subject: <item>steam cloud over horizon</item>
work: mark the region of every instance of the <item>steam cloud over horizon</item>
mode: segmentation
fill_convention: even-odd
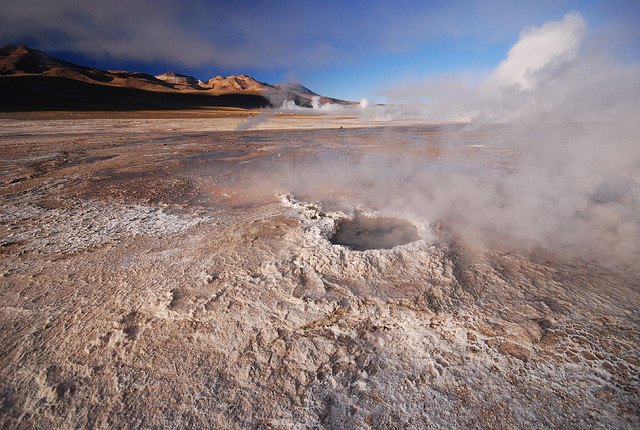
[[[569,13],[563,20],[524,30],[504,61],[490,74],[476,85],[463,87],[454,81],[429,83],[419,88],[432,97],[432,104],[420,106],[357,106],[363,117],[373,109],[396,118],[409,114],[427,121],[434,119],[459,119],[464,115],[472,121],[461,129],[445,129],[439,147],[441,153],[437,159],[415,159],[398,146],[392,156],[372,155],[344,158],[329,154],[319,155],[305,162],[293,162],[280,169],[275,187],[311,197],[319,190],[353,190],[351,202],[378,209],[386,214],[446,223],[466,237],[520,247],[544,247],[577,255],[596,256],[632,263],[640,260],[640,125],[639,118],[640,70],[637,65],[617,61],[608,54],[606,46],[586,37],[587,23],[578,13]],[[373,138],[393,142],[394,131],[382,129]]]
[[[420,96],[429,102],[415,109],[423,117],[432,120],[453,120],[478,122],[537,122],[598,121],[637,122],[640,111],[637,95],[640,91],[640,63],[617,59],[613,54],[618,45],[626,43],[626,39],[617,41],[598,33],[588,35],[586,22],[580,14],[573,11],[557,22],[548,22],[541,26],[524,29],[504,60],[487,76],[468,74],[456,74],[421,80],[416,80],[385,88],[381,93],[391,101],[400,102]]]

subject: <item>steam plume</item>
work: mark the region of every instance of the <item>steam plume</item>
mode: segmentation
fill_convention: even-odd
[[[438,143],[439,158],[429,160],[419,159],[403,154],[404,147],[392,152],[392,156],[360,156],[357,161],[324,154],[303,162],[295,162],[277,171],[289,173],[274,180],[276,187],[304,195],[318,195],[324,190],[341,190],[355,204],[363,204],[390,214],[449,224],[466,237],[486,242],[496,240],[510,246],[543,247],[585,255],[597,255],[629,262],[640,260],[640,136],[639,118],[640,70],[637,64],[624,63],[612,57],[605,45],[587,33],[586,22],[578,13],[569,13],[563,20],[524,30],[504,61],[484,79],[469,82],[450,78],[412,84],[412,92],[420,91],[432,101],[429,105],[372,107],[359,108],[365,114],[378,107],[377,114],[420,116],[425,121],[467,119],[472,121],[461,129],[444,130],[443,140]],[[386,90],[390,98],[408,93],[406,86]],[[377,137],[393,136],[393,130],[383,131]]]

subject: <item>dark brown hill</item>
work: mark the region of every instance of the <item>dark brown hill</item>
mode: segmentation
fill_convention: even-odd
[[[3,96],[0,100],[0,111],[73,110],[137,110],[194,109],[215,106],[254,108],[272,105],[279,106],[283,101],[291,100],[300,106],[311,106],[311,98],[320,96],[299,84],[278,84],[274,86],[258,81],[247,75],[217,76],[205,82],[193,77],[171,72],[156,76],[138,72],[102,70],[79,65],[53,57],[39,50],[20,45],[6,44],[0,48],[0,88]],[[328,102],[346,104],[351,102],[321,97],[320,103]]]

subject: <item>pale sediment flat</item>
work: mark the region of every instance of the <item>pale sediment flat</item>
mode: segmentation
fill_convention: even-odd
[[[245,124],[255,115],[261,118],[250,126],[253,131],[268,130],[347,128],[381,127],[389,125],[389,121],[375,118],[363,119],[356,112],[352,115],[340,115],[297,113],[284,113],[267,111],[240,109],[212,109],[211,111],[175,112],[144,111],[132,112],[48,112],[26,113],[6,113],[0,115],[0,133],[21,133],[26,125],[31,133],[59,132],[63,128],[68,133],[112,132],[116,128],[122,128],[119,132],[196,132],[233,131]],[[423,121],[400,120],[392,122],[395,125],[425,125]]]
[[[639,427],[640,271],[633,263],[605,264],[544,249],[488,247],[463,240],[441,220],[431,220],[366,205],[369,190],[324,188],[322,182],[300,185],[305,176],[282,179],[288,169],[312,166],[317,159],[343,161],[370,156],[470,162],[507,169],[517,155],[508,147],[484,149],[480,131],[459,135],[460,148],[443,152],[442,139],[456,127],[363,121],[355,116],[274,115],[246,131],[233,131],[249,117],[164,118],[165,113],[101,118],[12,117],[0,120],[0,397],[0,423],[7,428],[128,428],[635,428]],[[341,222],[358,214],[403,217],[415,226],[420,239],[391,249],[355,250],[329,242]]]

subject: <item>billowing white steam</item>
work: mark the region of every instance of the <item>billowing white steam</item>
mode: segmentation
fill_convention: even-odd
[[[610,121],[637,122],[639,112],[637,95],[640,91],[640,66],[636,63],[623,62],[612,56],[615,46],[607,45],[610,41],[588,34],[584,19],[578,13],[569,13],[560,21],[547,23],[538,28],[530,28],[521,32],[519,40],[509,51],[507,58],[483,79],[470,73],[409,82],[384,89],[383,94],[391,101],[397,103],[407,99],[414,99],[418,95],[431,101],[418,109],[423,117],[430,120],[462,120],[475,122],[525,122]]]
[[[321,103],[319,96],[313,96],[310,101],[311,107],[298,106],[293,100],[285,100],[280,103],[278,107],[270,109],[271,110],[279,112],[314,113],[339,114],[356,114],[363,109],[362,105],[353,106],[333,103],[329,102],[325,103]],[[274,100],[270,98],[270,100],[274,105]]]
[[[473,120],[461,131],[448,133],[439,148],[441,152],[438,160],[425,161],[407,156],[398,148],[397,157],[361,156],[358,161],[329,157],[293,164],[277,170],[288,174],[278,177],[277,186],[288,191],[309,195],[320,189],[356,190],[360,193],[352,200],[383,211],[447,223],[464,236],[502,241],[520,246],[536,246],[616,258],[632,263],[640,258],[640,66],[614,59],[604,43],[588,35],[584,18],[571,12],[563,20],[524,30],[504,61],[483,79],[449,77],[388,89],[386,95],[399,100],[409,94],[421,93],[433,102],[427,105],[379,106],[362,103],[357,108],[365,118],[370,114],[380,119],[414,115],[426,121],[465,119]],[[460,157],[460,148],[471,147],[470,134],[481,137],[482,154],[491,154],[484,160]],[[376,136],[385,138],[384,129]]]
[[[236,127],[236,131],[241,131],[250,129],[256,126],[261,123],[268,121],[273,115],[273,113],[267,111],[257,115],[249,115],[246,121],[240,124]]]
[[[496,90],[501,90],[515,85],[522,89],[532,89],[536,84],[536,75],[544,69],[558,63],[575,58],[579,44],[583,38],[586,30],[586,24],[583,18],[574,12],[565,16],[563,21],[546,23],[542,27],[523,30],[520,35],[520,40],[509,50],[507,58],[499,64],[489,79],[488,85]]]

